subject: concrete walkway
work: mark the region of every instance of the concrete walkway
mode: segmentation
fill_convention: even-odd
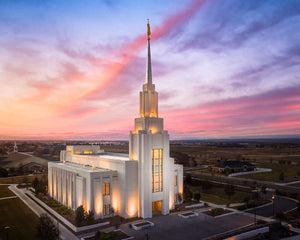
[[[4,200],[9,199],[17,198],[17,196],[9,196],[11,197],[6,197],[0,198],[0,200]]]
[[[58,224],[59,226],[59,228],[60,238],[63,240],[78,240],[80,239],[76,236],[63,225],[58,223],[57,220],[50,215],[43,209],[37,204],[27,196],[25,195],[25,191],[27,190],[16,188],[17,184],[14,184],[9,187],[9,189],[16,195],[39,217],[41,214],[45,213],[49,215],[53,222]]]

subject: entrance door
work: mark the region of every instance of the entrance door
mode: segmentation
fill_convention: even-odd
[[[153,202],[152,203],[152,216],[154,216],[161,215],[162,211],[162,201],[155,201]]]

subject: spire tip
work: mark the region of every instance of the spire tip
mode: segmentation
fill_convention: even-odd
[[[148,23],[147,21],[147,32],[148,40],[150,40],[151,31],[150,30],[150,26],[149,19],[147,19]]]

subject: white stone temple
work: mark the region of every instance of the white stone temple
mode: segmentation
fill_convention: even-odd
[[[168,133],[163,126],[163,118],[158,118],[158,94],[155,90],[155,86],[152,82],[150,43],[150,27],[148,22],[148,30],[147,34],[148,48],[146,74],[146,82],[143,86],[143,90],[140,94],[140,117],[136,118],[134,130],[129,133],[129,154],[111,153],[105,152],[97,145],[83,145],[67,146],[65,151],[61,151],[60,162],[48,162],[48,190],[50,196],[74,210],[82,204],[84,209],[93,211],[96,219],[108,217],[117,214],[125,218],[137,217],[148,218],[158,214],[166,215],[180,200],[179,194],[183,194],[183,165],[174,164],[174,159],[170,158],[169,137]]]

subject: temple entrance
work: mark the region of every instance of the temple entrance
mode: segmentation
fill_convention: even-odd
[[[162,215],[160,214],[162,214],[162,201],[155,201],[153,202],[152,203],[152,216]]]

